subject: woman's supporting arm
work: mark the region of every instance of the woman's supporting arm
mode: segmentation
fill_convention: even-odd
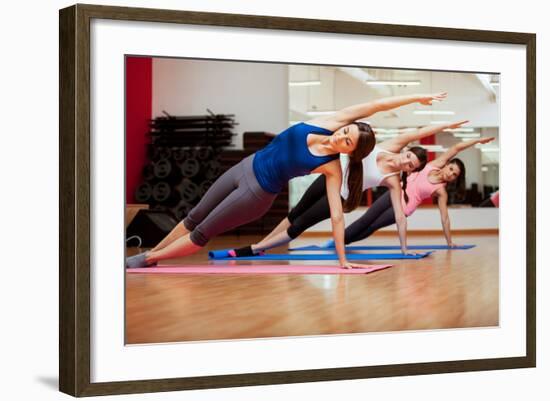
[[[319,167],[314,171],[324,174],[326,178],[326,189],[330,212],[333,236],[340,266],[346,268],[355,268],[368,267],[368,265],[353,263],[347,261],[345,250],[345,224],[342,203],[340,194],[342,181],[342,174],[339,160],[334,160]]]
[[[400,240],[401,250],[403,254],[407,254],[407,218],[403,210],[402,203],[402,191],[401,186],[399,180],[397,176],[392,176],[387,179],[387,185],[389,188],[391,201]]]
[[[333,237],[334,237],[336,251],[340,265],[343,267],[347,267],[347,261],[345,253],[344,234],[345,226],[343,214],[343,209],[340,195],[340,191],[342,182],[341,167],[332,161],[329,166],[323,170],[326,177],[326,188],[330,211]]]
[[[448,196],[447,192],[444,188],[440,188],[436,191],[438,206],[440,211],[441,221],[442,226],[445,238],[448,246],[451,247],[457,246],[452,241],[451,235],[450,220],[448,213],[448,206],[447,208]]]

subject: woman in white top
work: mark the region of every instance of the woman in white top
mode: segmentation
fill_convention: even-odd
[[[377,144],[370,154],[362,160],[362,189],[361,193],[367,189],[383,185],[389,189],[403,254],[407,254],[406,230],[407,220],[401,204],[402,194],[400,172],[409,173],[420,170],[425,166],[427,159],[426,150],[418,146],[402,151],[409,143],[439,133],[446,129],[458,128],[468,121],[463,121],[455,123],[428,126],[420,129],[405,132],[392,139]],[[324,176],[320,176],[311,185],[298,203],[289,214],[270,234],[257,244],[233,250],[229,253],[234,256],[249,256],[284,244],[296,238],[307,229],[320,222],[330,217],[330,210],[326,192],[326,185]],[[342,201],[345,205],[350,192],[347,186],[347,179],[344,177],[341,192]],[[342,170],[346,176],[349,172],[346,157],[341,157]],[[344,209],[345,213],[352,211]]]

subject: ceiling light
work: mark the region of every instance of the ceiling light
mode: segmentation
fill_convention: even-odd
[[[367,85],[376,86],[417,86],[421,84],[421,81],[404,81],[378,80],[371,80],[366,82]]]
[[[376,133],[376,139],[384,140],[385,139],[391,139],[396,137],[399,135],[396,133]]]
[[[478,144],[475,147],[481,150],[481,152],[493,153],[498,152],[499,152],[499,147],[493,146],[485,146]]]
[[[454,115],[455,113],[454,111],[438,110],[414,110],[413,113],[417,115]]]
[[[311,80],[309,81],[291,81],[289,82],[289,86],[294,87],[300,87],[315,86],[319,86],[321,85],[321,81],[317,80]]]
[[[374,128],[375,133],[393,133],[397,134],[402,133],[409,131],[414,131],[418,130],[418,128],[410,127],[406,127],[404,128]]]
[[[323,116],[332,114],[336,112],[337,111],[319,111],[313,110],[311,111],[307,111],[306,113],[311,116]]]
[[[388,133],[393,133],[397,134],[399,131],[398,129],[394,128],[374,128],[375,133],[381,133],[379,134]]]
[[[427,145],[421,144],[422,147],[431,152],[444,152],[448,150],[448,149],[440,145]]]
[[[478,132],[466,133],[455,132],[454,134],[453,132],[453,136],[457,138],[478,138],[482,135]]]
[[[446,129],[443,131],[448,132],[473,132],[474,130],[474,128],[468,127],[463,127],[461,128],[450,129]]]

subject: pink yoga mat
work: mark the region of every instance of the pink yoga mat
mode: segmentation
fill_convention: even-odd
[[[391,267],[392,265],[386,264],[384,265],[371,265],[367,268],[361,268],[347,269],[331,266],[310,266],[288,265],[260,265],[250,266],[246,265],[232,266],[196,265],[183,266],[138,268],[125,270],[129,273],[141,273],[145,274],[164,273],[187,274],[365,274]]]

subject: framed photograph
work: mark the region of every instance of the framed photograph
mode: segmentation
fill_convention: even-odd
[[[87,5],[75,5],[60,11],[60,391],[75,396],[88,396],[534,367],[536,361],[535,186],[535,42],[535,34]],[[356,187],[350,177],[358,143],[366,150],[355,162],[363,172]],[[292,164],[307,157],[307,169]],[[337,214],[344,216],[346,230],[338,223]]]

